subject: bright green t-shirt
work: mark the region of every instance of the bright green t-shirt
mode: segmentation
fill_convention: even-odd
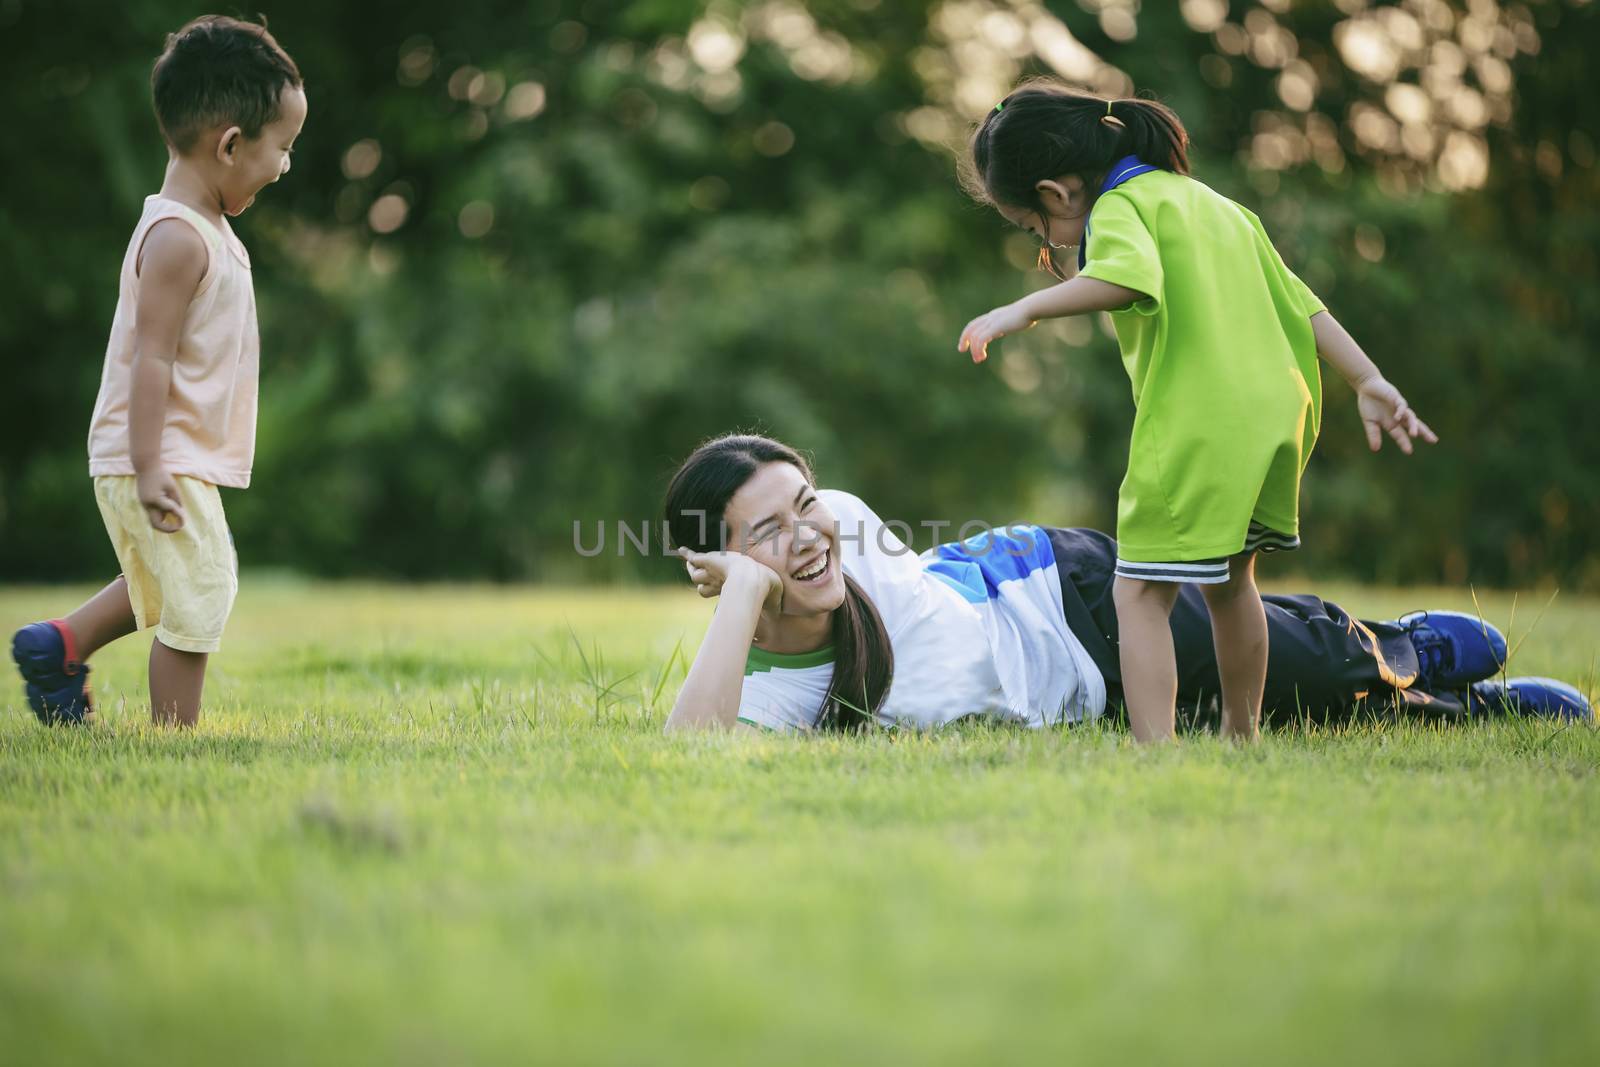
[[[1298,534],[1298,483],[1317,436],[1321,410],[1320,375],[1310,318],[1325,307],[1285,265],[1253,213],[1191,178],[1160,169],[1130,179],[1099,196],[1092,209],[1083,275],[1146,293],[1148,298],[1111,314],[1137,406],[1127,473],[1119,494],[1118,535],[1120,558],[1143,562],[1175,562],[1217,558],[1241,551],[1251,519],[1286,534]]]

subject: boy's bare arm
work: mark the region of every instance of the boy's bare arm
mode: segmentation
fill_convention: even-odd
[[[165,469],[161,457],[161,442],[173,368],[184,319],[208,264],[208,250],[199,235],[187,224],[172,219],[156,223],[146,235],[137,267],[140,280],[135,327],[135,351],[132,365],[129,422],[130,455],[135,470],[139,497],[153,526],[166,533],[181,529],[185,517],[174,479]]]
[[[1338,370],[1357,394],[1359,414],[1363,422],[1370,450],[1376,451],[1380,449],[1383,433],[1387,433],[1405,454],[1413,453],[1412,439],[1419,438],[1428,443],[1437,443],[1437,436],[1411,409],[1403,396],[1384,376],[1351,336],[1330,313],[1323,310],[1310,318],[1319,355]]]

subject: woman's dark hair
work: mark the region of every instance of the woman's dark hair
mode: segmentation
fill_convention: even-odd
[[[246,137],[254,138],[278,116],[280,96],[285,88],[299,88],[303,81],[296,65],[264,26],[223,16],[207,15],[193,20],[169,36],[152,72],[152,94],[155,113],[164,137],[179,153],[189,150],[203,130],[222,123],[237,124]]]
[[[732,434],[705,441],[684,461],[670,482],[665,499],[666,522],[673,544],[699,552],[723,550],[724,513],[729,500],[765,463],[780,462],[790,464],[814,487],[816,481],[806,460],[791,447],[761,435]],[[832,638],[835,658],[833,673],[818,723],[821,728],[856,731],[873,724],[873,711],[881,705],[893,678],[893,654],[887,632],[872,600],[848,575],[843,575],[846,592],[845,600],[832,616]]]
[[[983,202],[1043,211],[1036,184],[1066,175],[1080,176],[1092,190],[1117,160],[1129,155],[1178,174],[1189,174],[1188,135],[1177,115],[1160,102],[1138,98],[1107,99],[1042,79],[1024,83],[987,114],[974,133],[962,173],[963,184],[971,195]]]

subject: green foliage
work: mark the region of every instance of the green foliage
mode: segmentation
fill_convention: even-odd
[[[810,3],[811,31],[849,41],[858,73],[828,74],[758,25],[770,5],[711,4],[709,17],[744,42],[731,71],[700,70],[684,39],[709,10],[699,2],[391,4],[375,19],[353,6],[285,0],[266,13],[307,76],[312,111],[291,172],[237,226],[253,253],[263,332],[262,412],[254,487],[226,498],[243,561],[331,574],[548,578],[670,574],[665,565],[572,552],[572,524],[652,519],[667,472],[700,438],[735,428],[762,427],[814,452],[822,478],[903,519],[1018,519],[1111,526],[1132,409],[1112,342],[1095,328],[1045,329],[1007,343],[990,368],[966,365],[952,341],[967,318],[1032,286],[996,217],[961,196],[950,160],[908,115],[962,119],[939,72],[955,62],[946,4]],[[1133,38],[1096,3],[1049,8],[1096,55],[1175,105],[1194,131],[1201,177],[1260,211],[1283,250],[1444,438],[1423,458],[1367,457],[1344,386],[1331,381],[1324,435],[1305,487],[1305,567],[1367,576],[1600,588],[1600,479],[1589,354],[1600,331],[1600,177],[1594,163],[1600,123],[1583,64],[1600,44],[1595,5],[1551,1],[1493,10],[1478,29],[1535,26],[1534,45],[1510,48],[1515,107],[1484,132],[1491,165],[1484,188],[1446,193],[1421,162],[1363,144],[1350,129],[1358,107],[1383,107],[1387,84],[1348,70],[1333,40],[1350,4],[1231,4],[1228,28],[1287,35],[1319,86],[1309,115],[1280,98],[1283,56],[1234,55],[1238,37],[1195,30],[1174,4],[1144,4]],[[107,7],[18,0],[0,6],[0,43],[13,96],[13,158],[0,211],[0,374],[0,578],[104,574],[112,565],[84,474],[83,442],[115,296],[115,269],[143,196],[158,188],[164,155],[146,102],[148,62],[192,7],[154,0]],[[1263,164],[1258,139],[1315,127],[1334,143],[1313,159]],[[1466,7],[1443,7],[1465,40]]]

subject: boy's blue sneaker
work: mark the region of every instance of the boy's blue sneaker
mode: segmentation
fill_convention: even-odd
[[[1470,709],[1476,715],[1515,714],[1590,722],[1594,720],[1593,708],[1581,692],[1573,686],[1555,679],[1540,677],[1518,677],[1505,682],[1489,681],[1475,683],[1469,689]]]
[[[87,682],[89,667],[79,660],[71,631],[59,620],[28,624],[15,633],[12,643],[12,655],[24,680],[29,706],[42,723],[49,725],[60,723],[80,723],[94,710]]]
[[[1450,611],[1422,611],[1402,616],[1396,623],[1407,630],[1418,657],[1421,688],[1429,693],[1457,690],[1490,677],[1503,670],[1507,659],[1507,644],[1504,635],[1497,628],[1476,616]]]

